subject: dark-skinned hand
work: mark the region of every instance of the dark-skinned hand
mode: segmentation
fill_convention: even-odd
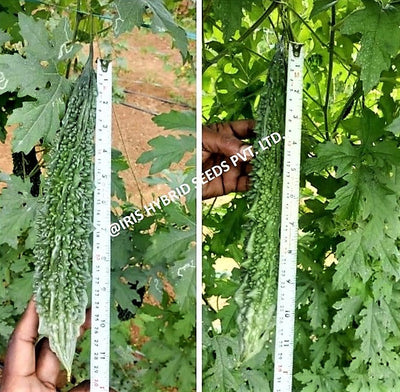
[[[5,365],[2,377],[0,392],[55,392],[57,382],[60,372],[60,363],[56,356],[51,350],[47,339],[43,339],[35,346],[38,335],[38,330],[39,320],[36,312],[34,300],[31,300],[25,312],[15,328],[10,340],[5,360]],[[70,392],[90,392],[90,381],[85,381],[72,389]],[[85,323],[81,328],[81,333],[90,327],[90,312],[88,312]]]
[[[248,190],[249,186],[249,181],[248,174],[251,170],[251,166],[248,161],[239,161],[235,167],[229,158],[238,153],[242,153],[249,146],[244,144],[242,140],[252,136],[255,123],[255,120],[240,120],[230,122],[220,123],[203,126],[202,137],[202,156],[203,172],[217,165],[224,161],[231,167],[221,175],[204,184],[202,192],[203,199],[219,196],[235,191],[240,192]]]

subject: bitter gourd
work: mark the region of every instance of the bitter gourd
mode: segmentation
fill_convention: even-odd
[[[239,311],[237,320],[238,324],[242,361],[245,361],[260,352],[270,338],[273,330],[276,305],[277,280],[279,257],[279,246],[282,182],[282,143],[272,144],[265,152],[259,143],[265,137],[275,132],[279,133],[283,137],[284,132],[286,71],[285,53],[283,44],[279,44],[270,65],[267,79],[260,97],[255,128],[256,138],[253,148],[255,156],[252,161],[253,167],[251,178],[252,186],[248,193],[248,199],[251,206],[248,215],[247,227],[249,232],[247,237],[244,261],[241,266],[244,272],[244,279],[235,296]],[[267,146],[265,139],[261,144]]]
[[[43,201],[36,220],[37,239],[34,251],[35,264],[34,283],[34,291],[37,311],[39,316],[39,334],[48,337],[50,346],[66,369],[69,378],[80,326],[84,323],[87,303],[87,285],[90,278],[89,268],[90,246],[89,242],[92,229],[93,179],[92,169],[93,151],[93,138],[95,123],[96,101],[96,77],[93,67],[93,52],[91,48],[88,61],[76,82],[68,101],[67,108],[54,144],[50,151],[47,173],[43,186]]]

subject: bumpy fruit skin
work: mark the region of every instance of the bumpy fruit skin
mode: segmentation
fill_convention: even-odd
[[[251,206],[248,216],[247,230],[248,234],[245,251],[245,258],[241,266],[244,273],[243,281],[235,296],[239,308],[238,319],[242,362],[244,362],[260,352],[265,345],[270,339],[275,323],[277,281],[279,258],[279,248],[282,184],[282,168],[283,146],[282,142],[276,144],[272,143],[270,148],[263,151],[258,141],[274,132],[284,135],[286,89],[286,65],[284,47],[280,45],[272,60],[265,86],[261,95],[257,111],[256,140],[252,149],[258,153],[252,161],[253,166],[251,182],[252,186],[248,194],[248,199]],[[263,145],[268,145],[264,140]]]
[[[93,178],[93,140],[96,110],[96,76],[92,66],[93,58],[91,53],[83,71],[77,80],[67,105],[67,109],[54,145],[51,151],[47,173],[43,186],[43,198],[36,222],[38,236],[34,251],[35,264],[34,283],[34,291],[37,311],[39,315],[39,334],[48,337],[50,346],[70,375],[79,330],[85,319],[85,312],[88,301],[86,289],[90,276],[89,270],[90,248],[89,240],[92,230]]]

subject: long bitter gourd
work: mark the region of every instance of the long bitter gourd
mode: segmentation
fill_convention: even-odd
[[[76,83],[68,101],[66,111],[50,155],[47,173],[43,186],[43,202],[38,214],[36,225],[38,235],[34,251],[35,262],[34,291],[39,319],[39,334],[48,337],[50,346],[66,369],[69,377],[80,327],[84,322],[87,303],[87,285],[90,278],[89,267],[90,246],[89,241],[92,230],[93,178],[92,171],[93,149],[93,138],[95,123],[96,101],[96,77],[93,67],[93,54],[92,48],[88,60]]]
[[[241,266],[244,271],[244,279],[236,294],[235,299],[239,306],[238,323],[242,361],[245,361],[260,352],[270,338],[274,327],[276,304],[277,280],[279,257],[279,246],[282,182],[282,143],[272,144],[265,152],[259,142],[269,135],[277,132],[283,137],[284,132],[286,71],[285,51],[282,44],[279,44],[276,52],[271,62],[266,83],[261,94],[257,112],[257,120],[255,129],[256,139],[252,150],[257,153],[252,161],[253,166],[252,175],[252,186],[248,194],[248,199],[251,206],[248,215],[248,228],[249,232],[245,250],[245,259]],[[263,145],[267,146],[266,140]]]

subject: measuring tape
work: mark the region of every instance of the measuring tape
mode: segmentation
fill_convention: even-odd
[[[97,87],[98,91],[96,109],[95,152],[95,170],[94,181],[95,185],[93,222],[94,226],[93,241],[91,329],[91,358],[90,363],[91,379],[90,392],[109,392],[109,352],[110,330],[110,279],[111,247],[109,230],[110,224],[111,182],[111,138],[112,116],[112,63],[102,60],[97,60]]]
[[[273,392],[292,392],[292,380],[294,335],[297,253],[298,220],[301,138],[303,69],[304,55],[301,44],[290,43],[288,65],[286,107],[284,160],[281,225],[279,268],[275,347],[274,381]]]

